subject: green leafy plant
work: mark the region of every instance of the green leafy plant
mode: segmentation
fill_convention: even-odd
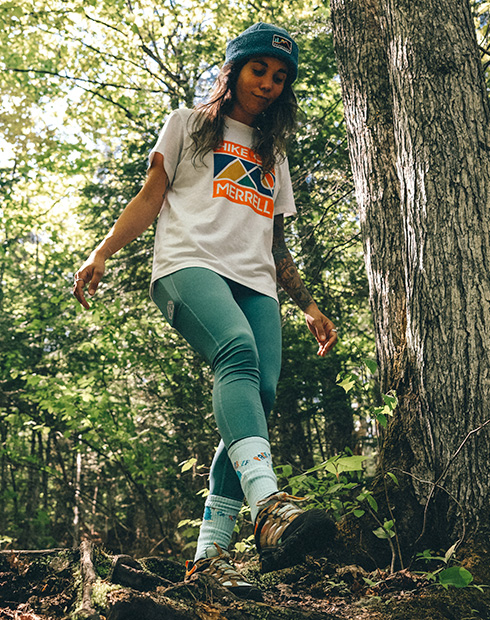
[[[284,478],[284,484],[289,486],[293,495],[303,495],[311,504],[328,510],[337,521],[351,513],[357,518],[362,518],[367,512],[379,526],[373,530],[373,534],[380,539],[386,540],[390,547],[392,554],[391,568],[393,572],[397,555],[403,567],[400,547],[397,535],[395,519],[388,505],[389,515],[385,517],[379,514],[379,506],[372,492],[368,487],[368,482],[365,472],[365,466],[373,456],[367,455],[354,455],[349,449],[343,454],[334,456],[301,474],[294,476],[290,464],[275,468],[279,478]],[[356,390],[356,400],[367,399],[362,395],[371,390],[374,375],[377,371],[377,364],[372,360],[363,360],[362,365],[337,376],[337,383],[347,393]],[[382,395],[383,405],[377,406],[364,404],[366,417],[373,420],[382,427],[386,427],[388,418],[394,415],[398,402],[397,396],[393,391]],[[398,487],[398,481],[394,473],[388,472],[385,476],[385,491],[387,479]]]
[[[444,556],[435,554],[432,550],[427,549],[422,552],[417,554],[416,558],[427,563],[435,563],[442,564],[437,569],[428,571],[422,571],[418,573],[423,575],[430,581],[437,583],[446,589],[450,587],[461,588],[467,587],[471,585],[473,581],[473,577],[471,573],[463,567],[456,564],[449,566],[450,562],[455,562],[455,554],[458,544],[456,543],[445,552]]]
[[[186,541],[183,547],[183,551],[197,547],[197,540],[198,534],[202,521],[201,519],[183,519],[178,523],[177,528],[181,530],[180,534]]]
[[[308,506],[320,507],[328,511],[338,520],[347,514],[354,512],[355,516],[362,516],[361,502],[357,497],[362,489],[366,496],[370,493],[364,488],[363,463],[371,457],[367,456],[360,456],[347,453],[334,456],[301,474],[293,476],[293,471],[291,465],[278,466],[274,469],[281,485],[289,488],[293,495],[303,497],[308,502]]]
[[[255,550],[254,535],[252,534],[247,537],[235,543],[233,548],[235,552],[242,553],[247,553],[254,552]]]
[[[366,393],[370,388],[371,378],[377,373],[377,364],[372,360],[364,359],[361,366],[352,369],[337,375],[337,384],[344,389],[347,394],[356,388],[359,393]],[[373,418],[381,427],[386,427],[388,417],[392,417],[398,404],[398,400],[395,391],[391,390],[386,394],[382,394],[383,405],[377,406],[367,406],[368,411],[367,414]]]
[[[180,521],[177,526],[177,530],[181,530],[180,535],[187,541],[184,546],[183,550],[191,549],[196,547],[198,534],[202,523],[202,519],[195,519],[185,518]],[[182,473],[188,472],[192,470],[199,470],[204,468],[204,465],[197,465],[197,459],[193,457],[178,464]],[[197,492],[196,494],[205,497],[209,494],[209,490],[206,487]]]
[[[14,540],[10,537],[8,536],[1,536],[0,534],[0,546],[5,545],[8,547],[13,541]]]

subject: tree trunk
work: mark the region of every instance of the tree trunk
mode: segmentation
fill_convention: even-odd
[[[415,529],[439,532],[443,544],[464,532],[463,518],[473,531],[489,529],[487,498],[490,491],[488,464],[490,457],[489,426],[470,435],[490,418],[490,282],[488,272],[490,253],[490,161],[489,104],[468,0],[332,0],[332,21],[346,117],[353,174],[360,209],[367,270],[369,276],[382,390],[396,389],[400,403],[382,444],[381,471],[407,472],[395,516],[408,544],[415,542]],[[421,513],[430,501],[430,521]],[[433,487],[436,482],[446,490]]]

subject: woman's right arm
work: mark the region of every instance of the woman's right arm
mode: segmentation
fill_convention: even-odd
[[[84,285],[89,285],[88,291],[90,295],[94,295],[105,270],[105,261],[110,257],[145,231],[153,222],[159,213],[168,184],[168,178],[165,172],[163,154],[155,152],[145,183],[140,191],[125,208],[116,222],[105,238],[91,254],[75,275],[73,293],[76,298],[87,310],[89,306],[84,294]]]

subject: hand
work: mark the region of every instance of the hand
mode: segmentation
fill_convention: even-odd
[[[309,329],[319,343],[318,355],[323,357],[334,347],[338,340],[337,331],[334,325],[318,308],[317,303],[312,303],[305,309],[305,318]]]
[[[94,295],[97,289],[105,270],[105,258],[95,251],[94,251],[85,262],[79,270],[75,273],[74,278],[73,294],[76,298],[85,308],[89,309],[89,305],[84,294],[84,289],[85,285],[89,285],[88,293],[92,296]]]

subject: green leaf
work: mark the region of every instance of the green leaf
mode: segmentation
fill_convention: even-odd
[[[342,502],[337,499],[333,499],[335,500],[332,500],[332,505],[336,511],[342,511],[343,507],[343,506]]]
[[[372,360],[367,359],[363,359],[363,361],[366,366],[370,372],[370,373],[374,375],[377,371],[378,367],[376,362]]]
[[[292,466],[288,464],[289,465],[285,465],[282,472],[282,476],[288,478],[293,474]]]
[[[378,510],[378,505],[376,501],[372,495],[370,494],[368,494],[365,499],[367,499],[366,500],[374,512],[377,512]]]
[[[361,509],[358,509],[354,510],[353,514],[358,518],[362,517],[365,513],[365,511]]]
[[[325,469],[330,472],[336,474],[336,475],[343,472],[354,471],[362,471],[363,468],[362,465],[364,461],[370,458],[369,456],[355,455],[356,456],[340,457],[336,457],[328,461],[325,465]]]
[[[399,487],[399,483],[397,478],[393,473],[389,472],[387,472],[386,475],[390,477],[397,487],[398,485]]]
[[[447,564],[450,559],[454,554],[458,544],[459,543],[455,543],[449,548],[445,554],[444,560],[446,564]]]
[[[377,582],[374,581],[366,577],[363,577],[363,581],[369,586],[375,586]]]
[[[448,586],[452,586],[458,588],[463,588],[468,586],[473,580],[473,576],[469,571],[462,567],[455,566],[446,569],[439,573],[439,581],[447,590]]]
[[[333,494],[340,490],[344,488],[344,485],[340,483],[339,484],[335,484],[329,487],[327,491],[328,494]]]
[[[385,403],[389,406],[391,410],[395,409],[398,403],[398,399],[394,393],[390,393],[386,394],[383,394],[382,397]]]
[[[338,385],[344,389],[347,394],[355,385],[355,381],[352,377],[352,375],[346,375],[344,379],[340,382],[338,382]]]
[[[383,527],[380,527],[375,530],[373,530],[373,532],[378,538],[383,539],[387,539],[392,538],[396,535],[395,534],[392,530],[387,530]]]
[[[197,462],[197,458],[192,458],[179,464],[181,468],[182,473],[187,471],[193,468],[193,467]]]

